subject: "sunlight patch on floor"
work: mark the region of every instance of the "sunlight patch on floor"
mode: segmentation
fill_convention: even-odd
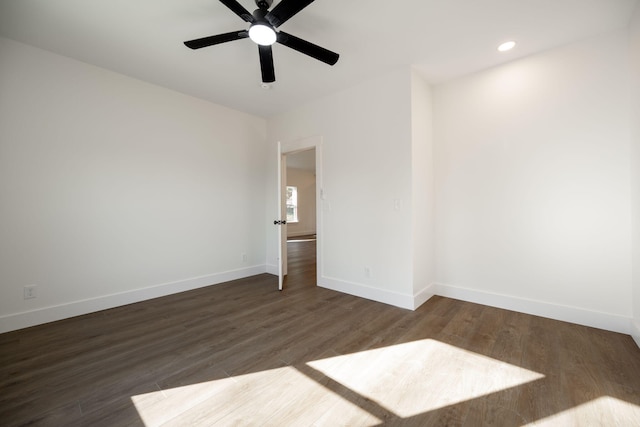
[[[333,393],[328,392],[322,385],[299,372],[296,368],[290,366],[227,378],[224,378],[130,397],[141,419],[147,427],[157,426],[212,425],[285,425],[292,422],[307,421],[311,424],[322,417],[328,408],[338,408],[342,411],[362,420],[368,420],[367,425],[376,425],[381,421],[363,409]]]
[[[155,426],[160,425],[193,408],[216,394],[223,392],[233,386],[236,381],[232,378],[224,378],[213,381],[192,384],[180,387],[172,388],[160,391],[132,396],[131,399],[140,417],[146,426]]]
[[[310,362],[308,365],[363,396],[376,402],[381,406],[404,418],[416,415],[544,378],[544,375],[488,357],[433,340],[427,339],[387,347]]]
[[[211,380],[131,397],[132,401],[146,426],[247,425],[333,425],[337,421],[348,424],[355,422],[359,425],[376,425],[385,420],[410,417],[544,378],[541,374],[434,340],[427,339],[344,355],[338,355],[295,366],[286,366],[228,378],[223,370],[210,367],[210,372],[200,372],[196,379],[208,376]]]
[[[628,402],[607,396],[603,396],[540,420],[527,426],[565,426],[640,426],[640,407]]]

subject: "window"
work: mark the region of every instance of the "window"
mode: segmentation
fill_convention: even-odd
[[[294,223],[298,222],[298,204],[297,195],[298,191],[296,186],[286,186],[286,221]]]

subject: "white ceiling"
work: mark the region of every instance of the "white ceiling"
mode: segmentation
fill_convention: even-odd
[[[189,50],[182,41],[247,28],[247,24],[217,0],[0,0],[0,35],[139,79],[256,115],[267,117],[289,110],[305,102],[353,85],[397,67],[414,65],[433,84],[566,43],[627,26],[639,0],[317,0],[279,28],[284,31],[340,53],[340,61],[332,67],[276,43],[273,49],[277,81],[270,90],[262,90],[257,48],[248,38],[198,50]],[[507,54],[496,52],[497,44],[508,39],[519,41],[517,48]],[[249,12],[255,9],[254,0],[238,0]]]

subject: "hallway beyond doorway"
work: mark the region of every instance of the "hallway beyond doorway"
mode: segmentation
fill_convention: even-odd
[[[288,265],[288,273],[285,277],[284,290],[289,290],[302,287],[315,287],[317,283],[316,248],[316,235],[294,237],[287,241]]]

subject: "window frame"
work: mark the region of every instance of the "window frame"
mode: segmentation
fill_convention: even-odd
[[[287,223],[299,223],[299,214],[298,191],[298,186],[288,185],[285,188],[286,192],[285,199],[285,205],[286,219]],[[290,219],[289,212],[289,208],[293,209],[292,219]],[[289,189],[292,189],[292,198],[289,197]]]

